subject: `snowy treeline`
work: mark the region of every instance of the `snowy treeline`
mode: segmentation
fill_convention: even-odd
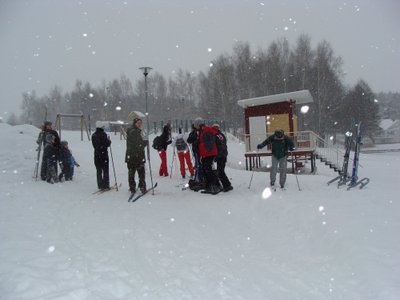
[[[312,130],[322,135],[349,130],[354,121],[362,121],[366,126],[367,134],[372,135],[378,130],[379,114],[374,94],[366,82],[361,80],[353,87],[346,87],[342,67],[343,63],[340,57],[336,56],[330,44],[326,40],[319,43],[312,49],[310,36],[301,34],[293,48],[286,39],[280,39],[273,42],[265,49],[260,48],[254,53],[247,42],[238,42],[233,48],[232,54],[222,53],[211,62],[208,71],[195,74],[180,69],[174,76],[167,79],[155,70],[148,75],[150,121],[182,119],[192,119],[199,115],[209,119],[224,120],[228,126],[235,128],[243,126],[243,112],[236,100],[307,89],[313,94],[314,102],[306,115],[300,115],[299,130]],[[45,117],[46,106],[48,119],[54,118],[56,113],[81,113],[91,116],[91,120],[127,120],[128,112],[134,110],[145,111],[144,78],[133,83],[123,74],[119,79],[115,79],[110,82],[103,82],[99,87],[94,87],[88,82],[77,81],[73,90],[65,93],[57,86],[52,88],[47,95],[39,97],[33,92],[23,94],[21,122],[39,125]],[[63,125],[68,127],[68,122]]]

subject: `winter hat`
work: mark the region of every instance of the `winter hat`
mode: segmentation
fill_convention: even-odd
[[[219,130],[220,129],[220,125],[217,123],[215,123],[211,126],[214,128]]]
[[[195,127],[199,127],[200,125],[204,125],[205,123],[204,119],[203,119],[200,117],[196,118],[194,121],[194,125]]]
[[[133,125],[135,125],[138,121],[142,121],[142,119],[138,118],[134,118],[133,121]]]
[[[44,124],[44,126],[52,125],[52,122],[50,121],[45,121]]]
[[[103,128],[104,130],[105,126],[104,123],[101,121],[96,121],[96,128]]]
[[[284,135],[284,131],[281,129],[275,131],[275,136],[278,138],[283,138]]]
[[[64,146],[69,144],[68,143],[68,142],[64,140],[65,141],[61,141],[60,144],[63,148]]]

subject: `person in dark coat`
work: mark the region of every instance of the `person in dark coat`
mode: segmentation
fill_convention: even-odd
[[[71,159],[72,155],[68,147],[68,142],[66,141],[61,141],[60,146],[60,154],[59,158],[61,171],[58,178],[60,182],[64,178],[66,182],[67,181],[72,180],[71,167]]]
[[[145,147],[148,146],[148,141],[144,140],[142,134],[142,121],[140,118],[136,118],[133,120],[133,124],[127,131],[127,144],[125,160],[127,164],[128,170],[128,178],[129,188],[131,193],[135,193],[136,191],[135,173],[138,172],[139,182],[138,186],[142,193],[146,192],[145,171],[145,166],[144,168],[145,160]]]
[[[94,148],[94,163],[96,168],[97,174],[97,184],[99,189],[101,190],[110,189],[109,170],[109,163],[108,148],[111,144],[111,140],[104,131],[104,127],[100,123],[96,122],[96,130],[92,136],[92,144]]]
[[[60,145],[60,139],[58,134],[57,131],[53,130],[52,127],[52,122],[48,121],[45,121],[41,128],[42,130],[39,134],[37,141],[38,145],[42,144],[43,148],[44,149],[47,144],[49,144],[48,140],[53,140],[48,136],[54,136],[54,144],[53,144],[55,148],[59,149]],[[44,152],[43,150],[42,162],[41,167],[40,176],[43,181],[47,180],[47,161],[44,156]],[[56,173],[57,171],[57,164],[56,166]]]
[[[191,146],[195,164],[194,169],[195,167],[195,173],[194,180],[199,184],[203,183],[204,179],[203,173],[201,165],[200,154],[199,149],[198,130],[195,125],[194,123],[192,126],[192,130],[189,134],[189,138],[188,136],[187,141]]]
[[[217,131],[216,136],[216,142],[218,153],[216,157],[217,169],[218,173],[218,177],[223,187],[223,192],[227,192],[233,189],[233,188],[225,172],[225,168],[227,160],[228,153],[227,146],[227,141],[225,135],[220,131],[220,127],[219,124],[214,124],[212,127]]]
[[[279,181],[281,188],[285,188],[284,187],[286,181],[287,163],[288,150],[293,151],[294,147],[293,141],[286,135],[285,135],[283,130],[280,129],[275,131],[273,135],[270,136],[264,141],[261,144],[257,145],[257,149],[262,149],[266,145],[271,144],[272,160],[272,165],[270,175],[270,185],[274,186],[279,165],[279,168],[280,177]]]
[[[46,137],[46,144],[44,148],[43,155],[43,160],[46,165],[46,181],[49,183],[53,184],[58,181],[57,172],[57,162],[59,158],[59,150],[56,144],[56,139],[54,135],[48,134]]]
[[[169,123],[163,127],[163,132],[160,136],[160,147],[158,151],[161,161],[161,163],[159,171],[159,175],[161,176],[165,176],[165,177],[169,176],[168,172],[167,163],[167,156],[166,152],[168,145],[172,143],[171,131],[171,127]]]

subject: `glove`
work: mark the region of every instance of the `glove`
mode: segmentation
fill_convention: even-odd
[[[257,147],[257,149],[262,149],[264,147],[260,144],[258,144]]]

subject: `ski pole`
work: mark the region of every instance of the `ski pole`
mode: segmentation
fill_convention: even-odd
[[[249,190],[251,187],[252,182],[255,170],[254,165],[253,168],[251,177],[248,188]],[[257,153],[256,151],[257,154],[257,158],[258,156],[259,150],[257,147]]]
[[[292,168],[295,175],[296,180],[299,192],[300,190],[301,192],[301,188],[300,187],[298,178],[296,170],[294,163],[294,158],[293,153],[291,150],[290,153],[292,157]]]
[[[173,150],[173,156],[171,165],[170,178],[172,178],[172,172],[173,168],[174,160],[176,154],[175,153],[175,147]]]
[[[149,140],[149,136],[147,131],[147,152],[149,167],[149,171],[151,183],[152,191],[152,195],[154,195],[154,189],[152,173],[151,164],[150,155]],[[148,121],[148,118],[147,119]],[[148,125],[148,122],[147,123]]]
[[[110,151],[112,164],[114,176],[115,181],[116,191],[118,191],[118,187],[116,175],[114,162],[113,157],[111,145],[110,143]]]

